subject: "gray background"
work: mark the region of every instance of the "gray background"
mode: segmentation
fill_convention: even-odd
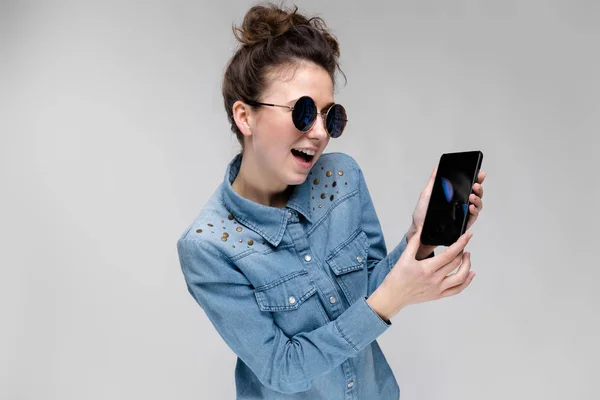
[[[0,253],[0,397],[4,399],[217,399],[234,397],[234,357],[185,288],[176,253],[176,241],[222,180],[226,164],[240,148],[228,127],[220,93],[221,76],[235,45],[230,24],[240,21],[251,2],[3,2],[0,8],[0,201],[2,249]],[[402,388],[403,399],[595,399],[599,355],[598,262],[592,254],[598,238],[598,131],[600,127],[600,5],[594,1],[415,1],[298,1],[302,12],[321,15],[339,38],[348,85],[340,86],[336,99],[348,108],[350,122],[342,140],[331,141],[327,150],[351,153],[363,167],[390,249],[402,238],[421,190],[442,153],[478,149],[484,152],[485,210],[472,230],[475,235],[469,246],[477,277],[460,296],[409,307],[393,319],[394,327],[378,339]]]

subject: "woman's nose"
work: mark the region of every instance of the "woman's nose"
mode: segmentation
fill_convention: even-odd
[[[314,124],[312,128],[307,132],[307,137],[318,139],[325,140],[329,135],[325,127],[325,119],[323,114],[318,114]]]

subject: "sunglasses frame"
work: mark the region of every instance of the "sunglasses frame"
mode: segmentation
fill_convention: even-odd
[[[304,98],[308,98],[314,103],[316,108],[316,102],[309,96],[302,96],[294,102],[294,106],[282,105],[261,102],[250,100],[245,103],[249,105],[260,106],[266,106],[286,108],[293,112],[297,103]],[[320,115],[323,120],[326,130],[330,136],[330,137],[335,138],[340,137],[345,129],[346,123],[341,133],[336,137],[332,136],[327,127],[327,117],[329,112],[335,105],[339,105],[343,108],[345,113],[345,108],[341,104],[335,103],[331,103],[326,109],[321,111],[322,112],[317,111],[317,115]],[[300,130],[298,131],[305,133],[309,132],[314,126],[316,121],[316,117],[308,128],[304,131]],[[348,119],[344,119],[343,121],[348,122]],[[298,129],[295,125],[294,126]]]

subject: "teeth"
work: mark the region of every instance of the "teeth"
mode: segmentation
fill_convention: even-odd
[[[294,150],[305,153],[306,154],[310,156],[314,156],[316,153],[315,151],[306,149],[294,149]]]

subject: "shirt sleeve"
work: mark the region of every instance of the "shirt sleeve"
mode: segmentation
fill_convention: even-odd
[[[252,285],[238,267],[226,256],[209,243],[183,238],[176,243],[181,266],[189,292],[204,311],[219,334],[231,349],[255,374],[264,385],[279,392],[291,393],[309,390],[313,379],[329,372],[348,358],[354,356],[390,327],[368,304],[365,297],[354,303],[336,319],[312,331],[299,333],[288,338],[275,323],[270,312],[264,312],[259,309]]]
[[[362,214],[361,227],[367,236],[369,244],[369,248],[367,260],[368,274],[368,295],[370,296],[383,281],[392,268],[397,262],[407,246],[407,235],[405,233],[402,239],[389,254],[388,254],[382,229],[371,198],[362,170],[357,165],[359,178],[359,193],[361,201],[361,210]]]

